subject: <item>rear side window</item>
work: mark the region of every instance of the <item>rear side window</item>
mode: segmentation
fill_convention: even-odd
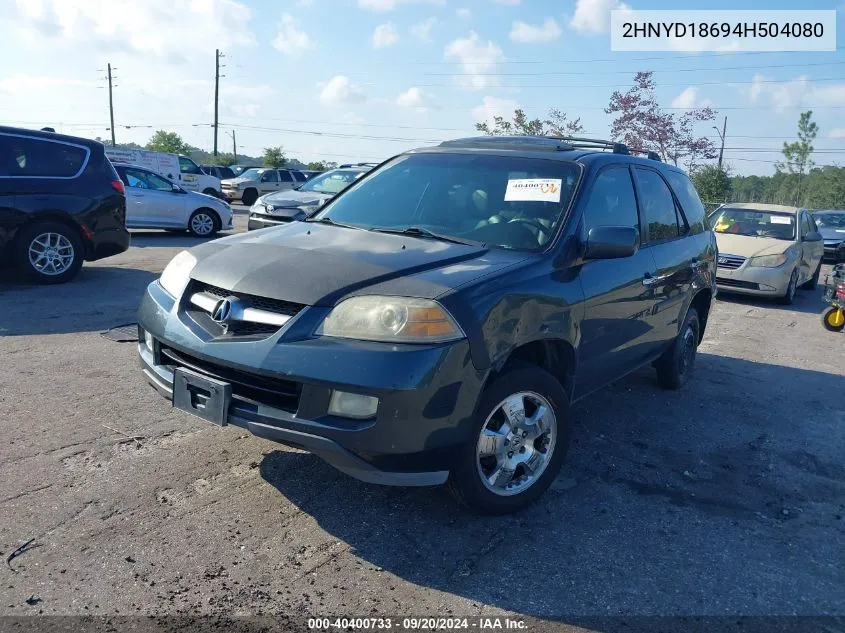
[[[230,168],[226,167],[218,168],[218,174],[217,174],[220,179],[228,179],[236,177],[234,173]]]
[[[707,222],[705,209],[691,180],[683,173],[672,171],[666,171],[665,175],[679,201],[684,214],[690,227],[690,233],[697,234],[709,229],[709,226]]]
[[[293,182],[293,179],[291,175],[288,171],[281,171],[277,173],[279,173],[281,180],[281,182]]]
[[[268,170],[262,174],[261,178],[261,182],[279,182],[279,172],[272,170]]]
[[[31,137],[0,135],[0,177],[26,177],[71,178],[77,176],[85,165],[89,152],[88,148]]]
[[[640,207],[646,234],[644,242],[652,243],[664,241],[676,238],[679,234],[679,226],[675,203],[670,190],[659,174],[649,169],[635,168],[638,185]]]
[[[636,201],[632,182],[628,168],[624,166],[606,168],[598,175],[590,191],[584,214],[585,227],[588,231],[592,228],[608,226],[622,226],[638,228],[639,223],[638,219]]]
[[[304,173],[297,171],[292,172],[292,173],[295,179],[299,182],[304,182],[307,180],[307,176]]]

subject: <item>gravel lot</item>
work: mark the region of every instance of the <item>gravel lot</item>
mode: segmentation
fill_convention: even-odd
[[[108,341],[99,332],[132,321],[142,291],[178,250],[197,242],[186,236],[136,232],[129,252],[85,267],[76,282],[57,288],[27,286],[0,279],[0,551],[4,559],[30,540],[29,548],[0,569],[0,614],[153,614],[472,615],[513,613],[575,621],[584,616],[683,615],[845,615],[845,571],[842,566],[845,529],[845,408],[841,357],[844,337],[823,331],[818,316],[823,306],[818,291],[801,291],[793,307],[722,296],[714,308],[692,383],[679,393],[658,390],[652,370],[642,370],[574,407],[574,442],[562,474],[542,501],[520,515],[491,519],[462,513],[444,489],[394,489],[357,483],[312,456],[257,439],[234,427],[220,429],[172,409],[141,378],[134,344]],[[245,229],[245,215],[236,217],[237,230]]]

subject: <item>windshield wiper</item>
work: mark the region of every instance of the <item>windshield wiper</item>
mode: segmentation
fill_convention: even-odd
[[[310,218],[305,220],[305,222],[314,223],[321,223],[339,227],[360,230],[366,230],[362,227],[338,222],[333,220],[329,217],[323,217],[321,218]]]
[[[400,229],[382,228],[371,228],[370,231],[400,235],[406,235],[414,237],[440,240],[441,241],[472,246],[486,246],[482,242],[454,237],[433,232],[425,228],[414,226],[411,226]]]

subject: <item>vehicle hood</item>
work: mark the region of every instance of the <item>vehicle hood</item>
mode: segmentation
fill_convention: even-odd
[[[272,193],[262,197],[263,202],[277,208],[294,208],[305,205],[313,205],[318,206],[334,196],[330,194],[324,194],[313,192],[302,192],[293,190]]]
[[[748,258],[754,256],[779,254],[784,252],[789,248],[794,245],[794,241],[781,240],[772,238],[746,236],[723,233],[715,233],[718,247],[719,254],[731,254]]]
[[[819,227],[819,232],[825,241],[834,240],[838,240],[842,241],[845,240],[845,228],[828,227]]]
[[[237,178],[233,178],[225,179],[221,180],[221,184],[223,184],[235,186],[246,183],[253,182],[253,179],[249,178],[239,177],[235,177]]]
[[[232,291],[310,305],[331,306],[348,294],[382,294],[428,298],[432,299],[472,280],[526,259],[527,254],[488,248],[311,223],[298,222],[258,231],[240,234],[208,242],[191,249],[198,262],[190,277]]]
[[[230,207],[227,203],[214,196],[209,195],[194,191],[186,190],[186,195],[190,203],[190,204],[198,206],[205,205],[216,207]]]

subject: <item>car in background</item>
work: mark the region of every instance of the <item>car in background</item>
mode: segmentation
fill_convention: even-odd
[[[300,174],[301,172],[304,176],[305,174],[306,179],[310,179],[322,173],[324,173],[324,171],[307,170],[300,170]]]
[[[178,184],[185,189],[211,195],[222,196],[220,179],[215,176],[207,174],[190,158],[186,156],[140,149],[111,147],[106,147],[106,154],[113,164],[125,164],[134,165],[148,169]]]
[[[845,261],[845,210],[820,210],[812,212],[812,216],[823,238],[824,252],[824,256],[836,262]]]
[[[787,305],[793,303],[797,287],[815,288],[818,283],[823,255],[822,238],[809,211],[790,206],[756,203],[726,203],[709,218],[716,236],[719,250],[717,276],[717,285],[721,291],[778,298]]]
[[[236,175],[230,167],[213,165],[200,165],[200,168],[207,174],[215,177],[222,181],[222,180],[236,177]]]
[[[296,170],[268,168],[248,168],[235,178],[224,180],[221,184],[223,195],[227,201],[239,201],[246,206],[250,206],[262,195],[275,192],[290,190],[308,179]]]
[[[716,240],[705,222],[703,205],[687,175],[672,165],[631,155],[624,143],[541,137],[485,137],[452,141],[397,156],[328,201],[313,218],[267,230],[235,235],[179,253],[147,288],[138,313],[140,360],[145,379],[174,406],[218,425],[239,425],[255,435],[315,453],[337,468],[366,482],[405,486],[449,483],[457,498],[479,513],[497,514],[518,510],[537,499],[552,484],[564,462],[572,433],[570,404],[640,367],[655,366],[660,386],[678,390],[691,379],[715,290]]]
[[[242,172],[246,170],[258,166],[256,165],[235,164],[228,166],[234,173],[235,177],[239,176]]]
[[[126,227],[134,229],[149,229],[186,230],[196,237],[212,237],[219,231],[232,229],[232,211],[228,203],[214,196],[188,191],[150,170],[135,166],[121,164],[114,167],[125,185],[126,199]]]
[[[329,200],[370,170],[370,167],[353,167],[346,169],[337,169],[324,172],[290,191],[268,194],[259,198],[251,207],[248,222],[248,231],[298,220],[303,220],[312,216]]]
[[[103,144],[97,141],[48,132],[0,126],[0,265],[14,267],[26,280],[47,284],[64,283],[78,274],[84,260],[93,261],[123,252],[129,247],[130,237],[125,225],[126,204],[123,184],[106,156]]]

